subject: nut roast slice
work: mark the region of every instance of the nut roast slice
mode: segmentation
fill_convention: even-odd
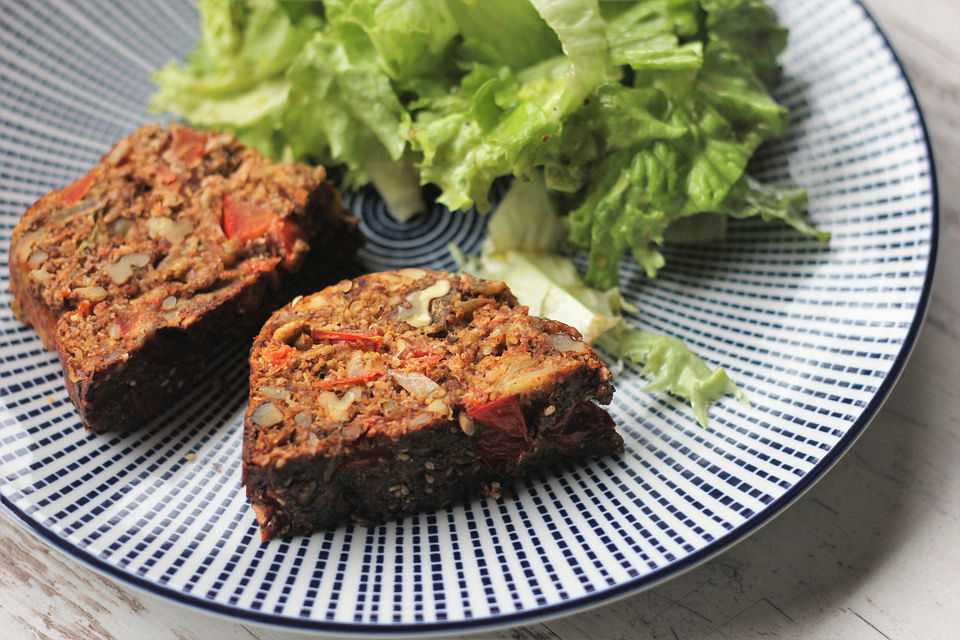
[[[284,306],[271,317],[256,340],[251,353],[250,404],[245,418],[243,444],[243,480],[264,539],[306,533],[349,520],[370,524],[484,494],[495,494],[532,468],[560,460],[614,453],[623,448],[610,415],[594,403],[609,403],[613,390],[610,373],[576,330],[557,321],[529,316],[503,283],[435,271],[406,269],[347,280]]]
[[[94,169],[71,185],[44,196],[23,214],[13,233],[9,259],[14,313],[37,330],[46,349],[58,351],[68,390],[83,422],[92,430],[133,430],[181,398],[200,377],[209,374],[210,363],[233,345],[250,340],[281,299],[280,286],[287,275],[301,269],[322,278],[330,262],[353,252],[359,241],[356,220],[347,216],[334,187],[326,180],[323,168],[274,163],[236,142],[232,135],[202,132],[187,127],[150,125],[119,141]]]

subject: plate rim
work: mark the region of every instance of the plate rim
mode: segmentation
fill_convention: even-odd
[[[882,41],[908,90],[909,98],[917,116],[929,171],[931,206],[929,249],[923,285],[914,315],[901,347],[890,369],[859,417],[845,434],[815,466],[782,495],[742,524],[681,559],[642,576],[598,592],[519,612],[454,621],[386,624],[382,623],[350,623],[289,617],[211,601],[126,572],[61,537],[18,507],[4,494],[0,493],[0,508],[57,551],[122,584],[205,613],[232,620],[292,631],[355,637],[412,636],[439,635],[457,632],[477,632],[517,626],[573,614],[634,595],[686,572],[742,542],[773,520],[810,489],[833,467],[863,433],[887,399],[903,371],[913,351],[927,312],[936,268],[939,245],[940,207],[938,182],[932,143],[924,114],[913,85],[899,55],[882,28],[863,0],[853,0]]]

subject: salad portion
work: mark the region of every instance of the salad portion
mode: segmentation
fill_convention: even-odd
[[[629,254],[650,278],[664,265],[663,242],[700,242],[723,237],[728,219],[759,216],[825,241],[830,237],[805,219],[806,192],[761,184],[747,173],[748,162],[761,143],[785,131],[785,109],[770,96],[788,34],[763,0],[324,0],[201,0],[202,39],[183,65],[172,63],[158,72],[153,108],[180,116],[195,126],[235,131],[241,141],[275,158],[342,165],[347,189],[373,183],[396,218],[405,220],[424,209],[421,184],[440,187],[439,202],[452,209],[490,210],[489,192],[495,178],[513,174],[516,182],[499,206],[482,256],[460,261],[466,271],[506,281],[530,310],[574,325],[611,354],[640,362],[653,388],[677,393],[692,403],[700,423],[706,423],[706,408],[718,396],[737,389],[722,370],[712,371],[678,340],[639,331],[621,319],[625,309],[617,289],[621,256]],[[587,268],[582,277],[567,256],[573,249],[587,252]]]

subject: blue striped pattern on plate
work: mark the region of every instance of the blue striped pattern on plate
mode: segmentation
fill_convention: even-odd
[[[10,312],[5,263],[0,296],[0,499],[7,508],[56,545],[112,575],[185,602],[245,618],[304,628],[360,632],[413,632],[501,624],[569,610],[654,583],[740,538],[789,502],[834,460],[874,414],[907,356],[925,304],[936,237],[935,192],[930,158],[919,112],[893,54],[863,8],[849,0],[782,0],[774,4],[793,35],[778,96],[791,108],[792,126],[785,137],[761,150],[756,170],[765,181],[796,181],[810,190],[813,220],[834,235],[828,248],[781,228],[748,221],[734,225],[723,243],[667,251],[668,266],[654,283],[643,281],[634,265],[624,264],[626,295],[642,312],[630,320],[641,327],[682,337],[711,363],[723,365],[752,398],[752,409],[727,399],[714,409],[709,429],[698,428],[688,408],[674,398],[647,394],[634,366],[622,367],[612,411],[627,442],[624,455],[532,476],[501,501],[479,501],[371,528],[355,526],[262,546],[239,484],[240,423],[245,401],[244,348],[228,352],[206,385],[185,391],[182,401],[152,427],[126,437],[87,435],[68,401],[56,359]],[[148,120],[149,72],[192,46],[197,34],[195,13],[181,2],[4,3],[0,17],[0,250],[5,258],[16,217],[40,195],[77,177],[115,140]],[[370,239],[360,258],[369,270],[414,265],[449,268],[448,242],[476,252],[484,226],[482,217],[436,210],[410,227],[393,222],[374,193],[365,191],[348,198]]]

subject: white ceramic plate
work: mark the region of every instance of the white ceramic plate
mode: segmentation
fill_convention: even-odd
[[[622,370],[612,411],[627,444],[624,455],[532,476],[501,501],[478,501],[368,529],[356,526],[262,546],[240,486],[240,429],[245,396],[243,348],[227,354],[209,384],[191,391],[158,424],[126,437],[87,434],[66,395],[57,359],[10,313],[6,263],[0,269],[0,502],[54,545],[111,576],[191,605],[247,619],[306,629],[392,635],[513,624],[572,610],[649,586],[727,547],[761,525],[813,483],[857,437],[889,391],[917,334],[929,290],[936,239],[936,193],[929,150],[918,108],[894,55],[863,8],[851,0],[783,0],[773,3],[792,35],[778,96],[791,110],[792,127],[782,139],[760,151],[760,176],[769,181],[794,180],[809,189],[812,218],[834,236],[827,248],[785,229],[751,222],[735,225],[727,240],[701,248],[668,250],[667,267],[655,282],[644,282],[628,264],[625,292],[642,313],[633,323],[681,337],[711,363],[723,365],[754,401],[749,409],[728,398],[713,410],[709,429],[697,427],[688,408],[674,398],[644,393],[635,369]],[[0,252],[5,260],[12,226],[34,199],[84,173],[114,141],[153,117],[145,113],[152,70],[192,47],[198,33],[193,8],[176,2],[5,2],[0,9]],[[373,193],[362,193],[349,199],[370,239],[360,258],[369,271],[406,265],[452,268],[445,246],[451,241],[475,250],[484,228],[483,218],[437,211],[410,227],[394,223]]]

